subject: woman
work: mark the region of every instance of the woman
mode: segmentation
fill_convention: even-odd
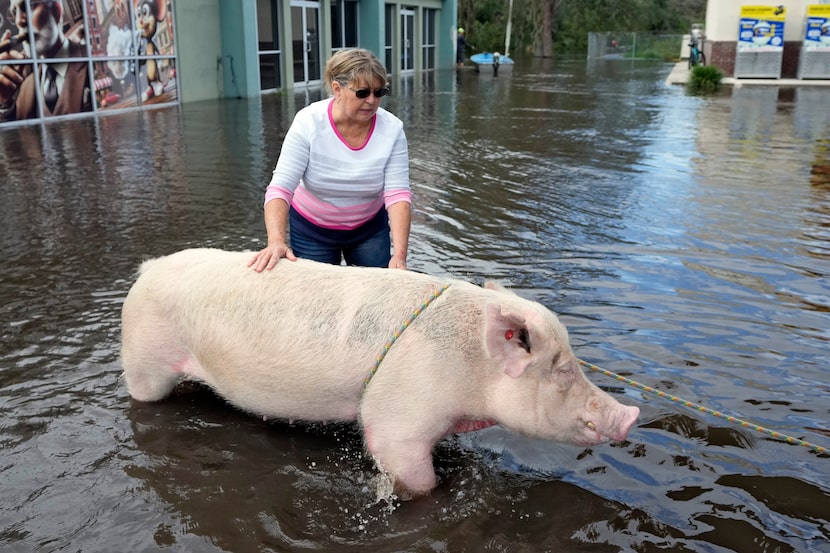
[[[299,257],[335,264],[341,264],[341,255],[347,264],[405,269],[411,221],[411,197],[407,143],[402,122],[395,116],[380,107],[381,98],[390,92],[385,69],[373,52],[363,49],[337,51],[326,64],[324,81],[332,93],[332,97],[311,104],[298,112],[285,138],[273,176],[266,190],[264,212],[268,244],[248,262],[258,272],[275,267],[280,258],[295,260]],[[290,224],[290,246],[287,241],[287,229]]]

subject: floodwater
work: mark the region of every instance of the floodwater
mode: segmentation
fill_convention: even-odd
[[[524,439],[498,427],[445,440],[434,451],[441,484],[429,497],[410,502],[377,500],[377,473],[353,424],[326,426],[260,420],[230,407],[204,388],[185,386],[155,405],[131,401],[119,373],[120,308],[140,260],[197,245],[246,250],[263,245],[262,195],[293,113],[318,93],[215,102],[2,130],[0,136],[2,261],[0,267],[0,549],[5,552],[218,551],[405,551],[444,552],[703,551],[830,552],[830,455],[656,396],[592,370],[587,376],[622,402],[640,406],[641,417],[626,442],[587,448]],[[714,96],[697,97],[663,83],[672,66],[655,62],[570,62],[517,67],[515,76],[451,71],[394,82],[396,94],[383,103],[406,122],[416,205],[409,268],[481,282],[492,277],[561,314],[578,357],[643,384],[816,446],[830,445],[830,90],[731,87]]]

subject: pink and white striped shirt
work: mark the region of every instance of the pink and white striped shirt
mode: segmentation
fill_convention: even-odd
[[[278,198],[283,199],[309,221],[320,227],[339,230],[353,229],[369,221],[384,205],[388,207],[400,201],[411,202],[411,192],[409,180],[408,147],[401,120],[382,108],[378,109],[364,145],[359,148],[351,148],[337,131],[331,115],[332,98],[310,104],[298,112],[284,140],[279,158],[265,194],[265,203]]]

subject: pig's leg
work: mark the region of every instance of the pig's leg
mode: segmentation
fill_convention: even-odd
[[[452,424],[449,414],[443,413],[440,405],[428,405],[419,399],[425,395],[411,386],[417,379],[403,381],[399,378],[390,378],[394,371],[388,371],[368,390],[361,405],[361,418],[367,449],[382,470],[394,480],[395,491],[403,500],[428,493],[438,485],[434,470],[432,453],[434,446],[446,433]],[[403,393],[399,395],[386,388],[386,383],[395,386],[395,390]]]
[[[367,448],[382,470],[394,479],[395,491],[403,500],[426,494],[438,486],[433,464],[433,448],[456,424],[459,411],[463,411],[454,387],[441,377],[443,365],[455,366],[457,360],[424,345],[424,337],[411,327],[395,344],[370,382],[360,404],[359,411]]]
[[[381,469],[394,479],[395,491],[403,500],[428,493],[438,485],[433,463],[433,450],[436,443],[442,438],[452,434],[474,431],[494,425],[493,420],[462,420],[447,428],[450,423],[450,418],[421,413],[396,421],[392,417],[387,417],[375,426],[363,424],[367,448]],[[413,423],[412,418],[420,419],[423,424]]]
[[[122,312],[122,347],[121,356],[127,388],[132,397],[140,401],[157,401],[168,395],[188,368],[193,363],[191,354],[176,339],[177,333],[171,325],[143,305],[129,302],[129,297]]]
[[[394,431],[386,425],[380,428],[369,426],[364,426],[364,430],[367,448],[381,470],[393,479],[395,493],[402,499],[407,499],[426,494],[436,487],[437,481],[432,460],[432,451],[434,442],[414,440],[410,437],[396,436]]]

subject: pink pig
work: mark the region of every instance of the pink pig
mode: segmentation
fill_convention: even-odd
[[[525,435],[588,446],[611,440],[624,440],[639,414],[639,408],[620,404],[586,379],[569,345],[566,329],[548,309],[488,281],[484,288],[459,280],[447,280],[410,271],[333,266],[305,260],[281,261],[273,270],[257,273],[246,265],[252,254],[211,249],[191,249],[145,262],[122,307],[122,360],[129,394],[138,401],[160,401],[183,377],[204,382],[237,407],[264,417],[313,421],[360,421],[367,449],[403,498],[426,494],[438,484],[431,459],[434,445],[446,435],[496,424]]]

